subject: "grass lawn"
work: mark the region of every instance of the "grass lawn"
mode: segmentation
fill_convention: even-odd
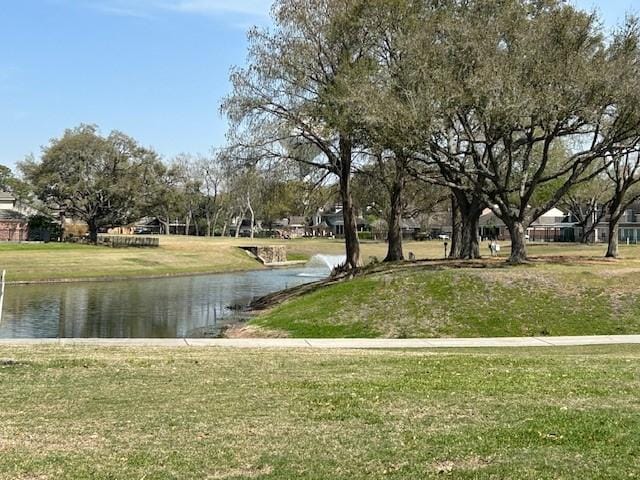
[[[489,262],[487,268],[434,269],[431,265],[394,268],[324,288],[286,302],[256,317],[252,322],[253,327],[267,335],[315,338],[338,337],[388,337],[392,338],[563,335],[634,334],[640,333],[640,299],[637,294],[640,276],[639,247],[625,247],[626,260],[612,262],[588,257],[589,250],[598,247],[583,247],[582,251],[570,245],[563,253],[577,252],[563,261],[550,261],[542,255],[531,265],[509,268],[502,261]],[[539,252],[557,256],[563,247],[538,247]]]
[[[17,364],[0,366],[0,479],[116,479],[438,479],[611,479],[636,478],[640,469],[640,346],[431,352],[365,351],[258,351],[206,349],[109,349],[44,347],[0,348],[0,357],[14,358]]]

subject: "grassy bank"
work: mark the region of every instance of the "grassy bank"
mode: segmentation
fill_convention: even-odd
[[[391,269],[324,288],[286,302],[255,318],[251,323],[263,331],[278,331],[279,335],[313,338],[332,337],[457,337],[628,334],[640,332],[640,300],[637,295],[640,264],[634,259],[616,262],[570,258],[558,263],[543,259],[528,266],[508,267],[500,262],[491,263],[485,268],[435,269],[430,265]]]
[[[428,478],[483,479],[498,478],[543,479],[633,479],[640,467],[640,408],[636,398],[640,373],[640,347],[618,347],[440,352],[369,352],[193,350],[42,348],[0,349],[0,357],[12,357],[19,363],[0,367],[0,478],[13,479],[293,479],[395,479]]]
[[[0,244],[0,265],[7,270],[7,280],[12,281],[42,281],[51,280],[129,277],[214,272],[260,268],[258,264],[244,253],[227,244],[216,245],[174,237],[161,238],[161,248],[137,248],[117,249],[100,246],[65,244]]]
[[[263,268],[260,264],[237,248],[242,245],[279,244],[287,245],[290,260],[305,260],[318,253],[333,254],[344,253],[343,241],[326,239],[304,239],[285,241],[266,239],[245,239],[160,236],[160,248],[145,248],[114,249],[109,247],[69,244],[16,244],[6,243],[0,244],[0,268],[7,269],[7,281],[39,281],[73,279],[110,278],[229,272]],[[439,255],[441,245],[436,242],[421,242],[407,245],[418,255],[424,257]],[[363,257],[366,261],[371,255],[383,259],[386,249],[385,243],[363,242]]]

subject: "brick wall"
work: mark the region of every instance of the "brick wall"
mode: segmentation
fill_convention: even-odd
[[[0,241],[26,241],[28,238],[28,226],[26,222],[6,221],[0,220]]]

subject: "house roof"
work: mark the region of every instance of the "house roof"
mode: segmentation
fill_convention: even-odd
[[[281,219],[276,220],[273,222],[273,226],[278,227],[287,227],[289,224],[289,219],[285,218],[283,218]]]
[[[419,229],[420,227],[419,223],[414,219],[410,218],[406,218],[408,219],[402,219],[401,224],[401,228],[406,229]]]
[[[344,221],[341,215],[340,218],[336,220],[333,221],[329,219],[327,219],[327,223],[329,223],[329,225],[338,226],[342,226],[344,225]],[[360,226],[364,226],[368,225],[368,223],[364,218],[360,217],[358,217],[356,221],[357,225]]]
[[[292,226],[305,226],[307,223],[306,218],[303,216],[293,216],[289,217],[289,225]]]
[[[134,226],[142,226],[157,225],[161,222],[155,217],[143,217],[134,223]]]
[[[548,211],[544,213],[541,217],[564,217],[566,214],[562,211],[557,208],[553,208]],[[484,217],[488,216],[495,215],[491,209],[489,208],[485,208],[481,214],[481,218]]]
[[[0,210],[0,221],[10,221],[23,222],[27,220],[26,216],[14,210]]]
[[[543,214],[542,217],[564,217],[565,213],[557,208],[552,208],[552,209]]]

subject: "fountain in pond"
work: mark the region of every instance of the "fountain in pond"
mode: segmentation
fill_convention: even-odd
[[[334,255],[318,254],[313,256],[305,266],[306,271],[299,274],[302,277],[311,277],[324,278],[336,267],[346,262],[346,255]]]

